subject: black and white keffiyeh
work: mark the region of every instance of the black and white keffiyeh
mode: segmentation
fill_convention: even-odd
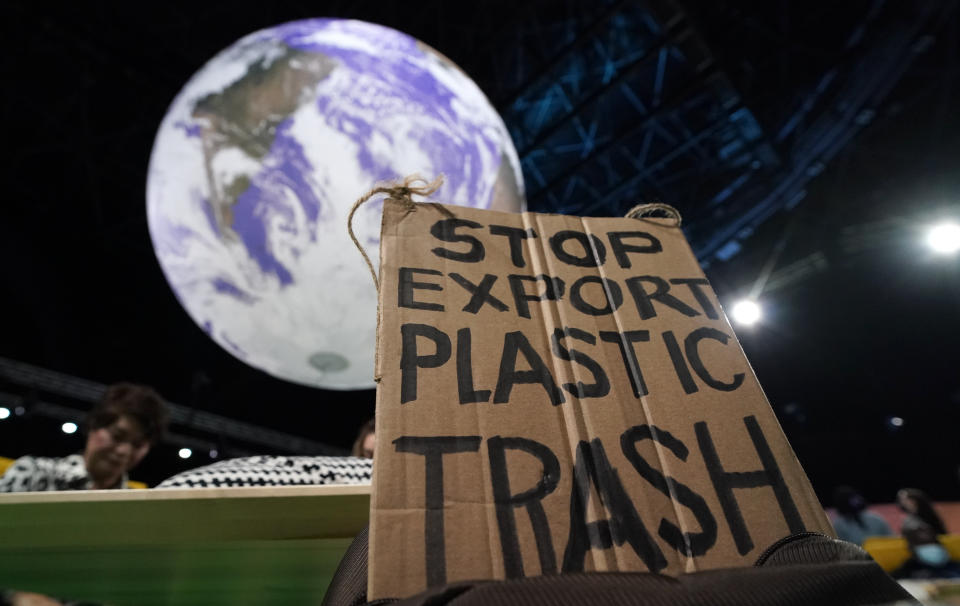
[[[342,485],[370,484],[371,480],[372,459],[330,456],[254,456],[226,460],[180,473],[162,482],[156,487],[160,489],[175,488],[238,487],[261,486],[325,485],[337,484]]]
[[[78,453],[60,458],[24,456],[17,459],[0,479],[0,492],[25,492],[48,491],[89,490],[94,488],[94,481],[87,472],[83,456]],[[123,474],[114,489],[127,489],[127,474]]]

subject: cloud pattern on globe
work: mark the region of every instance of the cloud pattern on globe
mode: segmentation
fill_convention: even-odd
[[[286,380],[331,389],[371,388],[376,334],[376,292],[362,259],[347,235],[346,217],[354,201],[377,183],[417,173],[429,178],[442,173],[446,181],[434,198],[446,203],[514,211],[523,210],[523,184],[516,153],[503,122],[476,84],[446,58],[414,39],[389,28],[358,21],[319,19],[295,22],[251,34],[214,57],[186,85],[173,102],[158,131],[151,158],[147,186],[147,216],[155,253],[175,294],[194,321],[223,348],[250,365]],[[381,203],[363,205],[354,220],[355,232],[376,263]]]

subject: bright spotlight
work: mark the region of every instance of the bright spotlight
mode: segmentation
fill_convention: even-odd
[[[0,407],[0,420],[8,418],[10,416],[11,412],[8,408],[2,407]]]
[[[180,458],[185,459],[189,459],[192,455],[192,450],[188,448],[181,448],[178,453]]]
[[[890,425],[894,427],[902,427],[904,424],[904,419],[898,416],[894,416],[889,419]]]
[[[951,254],[960,251],[960,225],[948,222],[939,224],[931,228],[927,236],[927,243],[935,252],[943,254]]]
[[[77,431],[78,427],[75,423],[71,422],[67,422],[62,424],[61,428],[64,433],[68,434],[72,434]]]
[[[735,303],[732,309],[732,314],[734,319],[738,324],[747,325],[752,325],[761,319],[761,309],[757,302],[750,300],[742,300]]]

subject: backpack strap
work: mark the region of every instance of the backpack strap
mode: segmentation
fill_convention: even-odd
[[[823,534],[814,532],[803,532],[794,534],[779,540],[765,550],[758,558],[754,565],[759,567],[801,564],[820,564],[833,562],[854,561],[872,561],[871,556],[859,546],[853,543],[833,538]]]
[[[368,564],[368,527],[364,527],[349,546],[333,576],[322,603],[323,606],[358,606],[367,603]]]

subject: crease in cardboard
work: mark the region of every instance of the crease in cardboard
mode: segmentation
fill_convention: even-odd
[[[527,238],[521,241],[526,248],[531,264],[531,269],[534,275],[550,275],[544,268],[545,259],[549,258],[542,246],[535,242],[543,241],[540,234],[544,233],[540,221],[531,222],[531,217],[538,219],[538,215],[524,212],[520,216],[523,228],[528,231],[533,231],[539,235],[535,238]],[[579,431],[577,427],[571,433],[567,413],[563,406],[555,407],[564,421],[562,425],[564,441],[570,450],[571,434],[574,440],[579,439]],[[543,327],[544,335],[549,339],[549,331],[544,321]],[[542,301],[540,307],[545,307],[546,301]],[[541,316],[545,319],[546,315],[541,312]],[[570,453],[575,452],[571,448]]]
[[[605,270],[603,260],[595,245],[596,233],[591,229],[588,218],[580,218],[580,226],[583,233],[587,234],[587,239],[596,269],[596,274],[600,279],[605,299],[612,310],[610,317],[617,332],[621,334],[625,333],[625,324],[622,317],[621,307],[615,307],[613,302],[615,298],[609,286],[612,279]],[[652,412],[646,401],[646,396],[639,396],[638,400],[639,410],[643,416],[645,422],[654,434],[657,432]],[[621,427],[629,427],[633,424],[628,420],[626,412],[627,399],[623,398],[616,401],[616,409],[619,414]],[[669,484],[672,509],[677,524],[685,533],[688,529],[687,525],[680,515],[677,504],[672,500],[675,496],[672,484]],[[623,546],[614,545],[613,552],[616,557],[618,570],[626,570],[630,567],[624,558],[626,550]],[[666,475],[668,471],[660,443],[655,440],[654,447],[659,465],[659,470]],[[599,333],[601,316],[591,318]],[[614,366],[609,363],[609,356],[604,355],[605,367],[610,368]],[[593,415],[593,411],[589,407],[583,411],[584,416]],[[637,514],[646,514],[650,512],[640,510]],[[639,383],[639,377],[633,376],[634,381]]]
[[[446,513],[448,506],[467,505],[482,505],[487,513],[483,517],[488,552],[486,560],[491,561],[490,575],[495,578],[501,578],[505,577],[502,562],[491,556],[499,552],[499,547],[497,543],[499,532],[496,520],[496,508],[492,492],[492,484],[489,465],[482,458],[479,467],[482,478],[484,496],[482,501],[472,501],[464,499],[451,497],[448,492],[444,499],[443,509]],[[484,423],[484,416],[478,406],[470,406],[474,412],[472,416],[473,434],[489,438],[490,434]],[[422,205],[443,215],[448,218],[456,218],[457,214],[451,208],[435,203],[423,202]],[[451,263],[445,257],[442,262],[444,275],[449,275],[451,271]],[[417,211],[416,207],[407,207],[402,219],[407,218],[411,213]],[[412,432],[404,430],[408,434]]]
[[[579,442],[591,443],[593,438],[600,436],[592,419],[591,406],[583,407],[583,400],[571,394],[572,400],[569,405],[561,405],[563,417],[568,427],[572,423],[575,428],[576,442],[568,443],[569,460],[572,466],[576,464]],[[590,549],[587,556],[597,571],[610,571],[621,570],[625,568],[621,555],[621,549],[612,538],[612,525],[607,525],[607,539],[612,548],[602,550]],[[588,517],[605,518],[608,510],[598,490],[591,490],[587,492],[588,501],[584,504]],[[540,305],[554,313],[550,314],[559,318],[556,327],[568,326],[572,324],[565,308],[559,300],[553,304],[545,299]],[[545,234],[555,230],[547,230],[541,221],[554,220],[565,222],[579,222],[582,228],[582,219],[574,217],[551,215],[537,215],[539,234]],[[548,254],[540,245],[547,271],[539,271],[549,276],[561,275],[559,263],[553,256]],[[553,356],[555,369],[567,368],[575,381],[581,379],[571,359],[564,365]],[[571,491],[580,490],[572,481],[576,478],[571,478]],[[552,330],[546,330],[546,339],[548,343]],[[560,370],[555,370],[556,376],[560,376]],[[571,293],[566,293],[568,299]]]
[[[649,394],[638,396],[639,404],[645,420],[654,438],[653,443],[661,473],[667,478],[673,477],[665,452],[665,448],[658,436],[659,430],[653,415],[652,408],[648,402]],[[685,570],[689,572],[697,569],[689,536],[690,527],[685,516],[681,515],[679,507],[679,501],[673,481],[668,481],[667,486],[676,524],[681,530],[685,545],[684,564]],[[608,286],[608,278],[599,254],[594,245],[594,239],[595,235],[585,219],[581,218],[581,225],[588,238],[607,301],[612,307],[614,298]],[[622,317],[621,307],[613,310],[611,316],[615,324],[618,333],[623,334],[625,324]],[[628,428],[629,424],[624,417],[622,425]],[[639,383],[639,377],[633,376],[634,381]],[[625,417],[621,408],[621,414]],[[631,374],[634,374],[631,367]]]
[[[589,555],[595,561],[601,556],[604,560],[604,570],[616,571],[629,569],[625,559],[625,551],[623,545],[618,545],[610,535],[610,548],[602,550],[597,554],[598,549],[591,549]],[[590,248],[589,252],[594,260],[594,268],[590,268],[590,272],[603,281],[604,277],[601,260],[584,218],[580,217],[574,217],[582,232],[586,234]],[[587,441],[592,442],[592,438],[601,435],[594,420],[594,406],[580,407],[580,414],[588,431]],[[595,503],[595,509],[597,517],[605,517],[609,516],[607,504],[605,503],[597,490],[590,490],[591,501]],[[604,288],[604,296],[612,307],[609,292]],[[621,403],[617,401],[617,407],[621,414],[621,422],[623,419],[623,412]],[[599,316],[591,318],[595,325],[599,326]],[[617,521],[613,520],[609,527],[611,531]],[[551,269],[555,271],[559,268],[555,265]],[[575,462],[575,455],[570,459]],[[610,368],[610,364],[605,367]]]
[[[690,526],[679,512],[679,502],[674,482],[668,482],[671,503],[674,509],[678,524],[682,531],[687,555],[685,565],[685,572],[693,572],[699,569],[696,559],[690,555],[693,551],[690,539]],[[701,278],[706,279],[699,264],[685,238],[679,238],[681,247],[687,254],[689,265],[695,267]],[[654,439],[654,445],[665,476],[670,477],[667,473],[669,465],[660,439]],[[652,223],[660,227],[680,230],[680,221],[671,226],[643,217],[637,217],[634,219],[641,223]],[[720,311],[721,318],[725,318],[719,300],[714,296],[711,303],[715,303]],[[658,428],[651,423],[651,431],[655,436],[658,432]],[[642,396],[644,408],[650,406],[646,401],[646,396]],[[745,361],[746,356],[741,347],[740,353]],[[707,283],[711,293],[715,295],[712,286]]]
[[[496,543],[499,536],[499,525],[496,519],[496,513],[495,500],[493,496],[492,480],[488,460],[483,460],[479,466],[483,477],[483,486],[485,503],[490,506],[486,507],[486,514],[483,518],[485,522],[485,532],[487,539],[487,547],[492,569],[490,574],[494,578],[505,578],[505,572],[503,561],[492,556],[499,552],[499,547]],[[476,434],[488,439],[491,435],[484,421],[484,416],[478,406],[472,406],[474,412],[473,417]],[[445,260],[444,267],[449,264]]]
[[[535,225],[537,237],[523,240],[527,244],[531,265],[534,275],[557,276],[556,267],[551,264],[552,257],[545,251],[544,238],[547,233],[543,221],[546,215],[523,213],[521,215],[524,229],[532,229]],[[569,462],[575,463],[578,445],[582,441],[589,441],[589,431],[587,427],[580,428],[580,420],[586,423],[585,415],[577,415],[571,402],[570,406],[561,404],[555,408],[562,421],[563,434]],[[548,318],[562,315],[561,297],[557,296],[559,301],[553,302],[546,298],[539,302],[541,320],[545,342],[549,343],[550,337],[553,331],[546,323]],[[584,504],[588,509],[592,503],[594,511],[603,511],[603,506],[599,502],[599,496],[593,491],[588,493],[589,502]],[[558,376],[563,364],[555,356],[551,356],[552,364],[555,376]],[[607,570],[610,566],[598,566],[595,560],[594,565],[597,570]],[[571,476],[571,491],[578,490]],[[563,325],[563,318],[554,319],[555,324]],[[587,556],[593,560],[595,551],[591,549]],[[567,362],[571,367],[573,362]],[[534,217],[534,222],[529,221]]]

